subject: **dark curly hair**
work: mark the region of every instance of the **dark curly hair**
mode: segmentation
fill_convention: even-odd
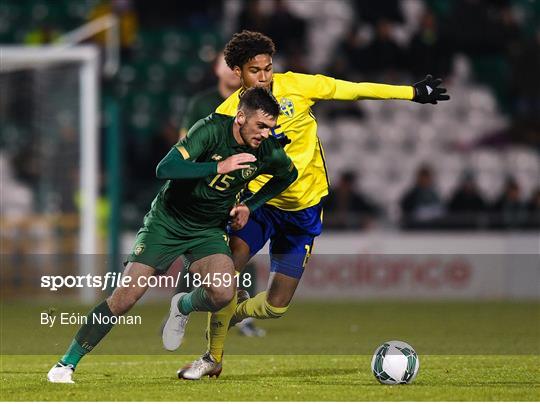
[[[232,69],[236,66],[241,67],[251,59],[260,54],[266,54],[273,56],[275,49],[274,41],[262,33],[244,30],[242,32],[234,34],[232,38],[227,44],[224,50],[224,55],[227,65]]]
[[[274,96],[266,89],[259,87],[254,87],[246,90],[241,97],[239,102],[238,109],[248,110],[249,112],[259,110],[259,109],[264,113],[275,118],[277,118],[280,112],[280,108],[278,103]]]

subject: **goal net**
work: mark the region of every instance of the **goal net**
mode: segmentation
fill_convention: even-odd
[[[100,251],[96,220],[96,206],[98,183],[98,137],[97,132],[98,78],[98,50],[91,46],[59,47],[38,47],[6,46],[0,48],[0,186],[0,216],[2,271],[0,271],[2,295],[25,295],[39,291],[39,281],[42,274],[86,274],[95,272],[92,256]],[[92,299],[92,291],[87,289],[79,292],[82,299],[88,301]]]

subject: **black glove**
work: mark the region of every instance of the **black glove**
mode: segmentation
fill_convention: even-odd
[[[450,99],[450,96],[446,94],[446,88],[438,87],[442,82],[442,79],[433,79],[432,75],[427,75],[423,80],[418,82],[413,85],[415,94],[412,100],[413,101],[424,104],[429,103],[436,104],[440,101],[445,101]]]

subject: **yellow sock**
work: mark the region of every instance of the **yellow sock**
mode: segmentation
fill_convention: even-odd
[[[231,324],[239,322],[246,318],[252,317],[258,319],[279,318],[287,311],[288,307],[275,307],[269,304],[266,299],[267,297],[267,292],[261,292],[254,297],[246,300],[243,302],[237,305]]]
[[[237,304],[237,296],[236,292],[231,302],[220,310],[213,313],[208,313],[208,323],[207,330],[209,330],[208,335],[208,350],[213,357],[220,363],[222,359],[224,346],[229,327],[229,323],[235,311]]]

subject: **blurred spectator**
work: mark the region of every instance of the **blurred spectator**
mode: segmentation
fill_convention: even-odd
[[[151,160],[147,171],[150,173],[152,181],[155,181],[155,169],[161,160],[178,141],[178,132],[171,119],[165,119],[159,131],[155,137],[154,135],[152,143],[149,146],[147,153]]]
[[[24,38],[24,43],[31,46],[51,44],[58,40],[61,35],[61,31],[52,25],[50,24],[45,24],[35,28],[27,33]]]
[[[540,75],[537,73],[540,72],[540,28],[538,28],[535,34],[530,38],[525,39],[516,45],[511,49],[510,56],[511,67],[509,96],[511,97],[512,109],[515,115],[521,117],[534,116],[537,122],[540,121]]]
[[[306,71],[305,63],[302,58],[306,51],[306,41],[307,25],[305,20],[295,15],[289,10],[286,2],[282,0],[274,0],[274,9],[269,19],[271,22],[267,28],[267,33],[273,40],[280,54],[287,58],[287,63],[284,70],[302,71]]]
[[[357,22],[358,20],[374,24],[382,19],[396,23],[403,23],[404,19],[399,0],[381,0],[375,1],[353,0],[352,5],[355,11]]]
[[[130,175],[126,177],[123,184],[124,200],[128,203],[133,203],[133,208],[139,210],[139,214],[132,214],[133,218],[128,219],[134,221],[131,225],[136,226],[135,222],[138,217],[146,211],[155,195],[163,184],[161,181],[156,180],[155,173],[156,166],[178,140],[178,131],[171,120],[163,119],[161,125],[150,138],[138,139],[135,137],[130,137],[126,143],[124,152],[126,167],[124,171],[129,172]]]
[[[502,1],[500,6],[497,10],[496,15],[496,22],[498,35],[497,39],[500,40],[501,45],[500,49],[506,54],[510,49],[518,44],[521,38],[520,32],[521,28],[517,17],[514,11],[513,5],[508,1]]]
[[[506,0],[453,0],[448,24],[445,31],[453,40],[455,49],[462,51],[472,56],[485,55],[499,55],[519,38],[519,26],[510,1]]]
[[[443,77],[448,74],[450,66],[451,52],[446,41],[439,30],[438,23],[435,16],[431,11],[427,10],[421,17],[419,29],[414,35],[409,45],[408,54],[409,67],[414,76],[421,76],[428,72],[439,77]]]
[[[365,50],[365,58],[362,71],[367,71],[374,74],[378,74],[382,72],[388,72],[392,73],[401,69],[404,65],[404,54],[401,48],[392,36],[392,26],[388,20],[382,19],[377,22],[375,29],[375,35],[374,39]]]
[[[484,215],[487,209],[487,206],[480,192],[473,174],[470,172],[466,172],[450,198],[448,205],[448,223],[449,227],[462,229],[467,228],[475,228],[481,226],[485,221]]]
[[[268,30],[270,23],[266,15],[262,12],[261,7],[261,0],[246,0],[243,2],[243,6],[238,18],[238,26],[236,30],[238,32],[245,30],[256,31],[268,34],[267,30]]]
[[[337,187],[330,189],[329,194],[325,202],[325,212],[324,225],[326,228],[341,229],[363,229],[371,227],[374,223],[374,221],[381,213],[380,208],[373,203],[364,195],[354,190],[356,179],[355,173],[348,171],[341,174]]]
[[[217,57],[214,63],[214,73],[218,80],[217,86],[213,87],[194,95],[190,101],[183,119],[182,126],[180,132],[180,137],[185,136],[191,127],[199,120],[213,113],[220,104],[241,86],[240,78],[227,66],[222,51]]]
[[[0,192],[0,215],[11,218],[19,218],[27,216],[31,213],[33,205],[33,197],[31,189],[16,179],[14,174],[8,157],[4,152],[0,152],[0,182],[2,185],[2,192]]]
[[[327,68],[329,75],[340,79],[352,80],[354,81],[358,71],[366,70],[367,56],[365,51],[367,48],[367,40],[358,34],[358,26],[353,24],[336,46],[334,57],[330,58]]]
[[[454,48],[464,52],[469,55],[478,55],[491,54],[495,52],[500,43],[495,39],[497,27],[492,20],[493,16],[492,8],[492,4],[483,0],[453,0],[446,32],[452,39]]]
[[[131,55],[131,51],[137,37],[138,23],[137,15],[134,10],[133,4],[131,0],[102,0],[90,13],[89,20],[92,21],[102,17],[106,15],[113,14],[118,18],[121,54],[122,59],[129,59]],[[94,36],[95,41],[104,47],[106,43],[106,32],[102,31]]]
[[[438,219],[441,219],[444,212],[444,207],[434,185],[434,178],[432,168],[427,165],[421,165],[417,171],[415,182],[412,187],[405,193],[400,202],[402,213],[402,226],[406,228],[425,228],[436,227]]]
[[[223,1],[209,0],[185,1],[157,0],[134,0],[134,4],[140,21],[142,26],[146,29],[150,28],[154,29],[173,28],[182,31],[182,30],[197,29],[208,31],[215,29],[217,24],[223,16]]]
[[[528,214],[527,227],[540,228],[540,188],[537,188],[532,194],[530,199],[527,205]]]
[[[290,11],[286,1],[280,0],[272,0],[271,14],[265,15],[261,9],[262,3],[260,0],[245,0],[239,16],[237,30],[238,32],[245,29],[264,33],[273,39],[279,54],[275,59],[284,70],[291,70],[303,72],[307,71],[305,56],[306,52],[307,30],[307,22],[302,18],[297,16]],[[271,3],[267,0],[266,5]]]
[[[496,228],[516,228],[525,224],[527,216],[527,212],[526,205],[522,202],[521,193],[521,189],[517,181],[513,178],[509,178],[506,182],[502,193],[492,206],[492,226]]]

